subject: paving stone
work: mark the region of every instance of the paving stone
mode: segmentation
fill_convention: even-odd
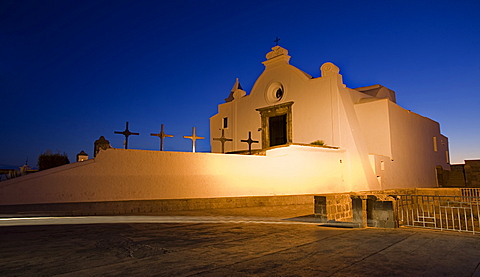
[[[480,235],[407,228],[393,229],[365,228],[359,229],[322,227],[307,220],[299,221],[294,220],[308,218],[307,209],[296,207],[294,212],[280,208],[259,208],[192,212],[149,217],[91,217],[56,219],[43,219],[42,224],[58,223],[51,225],[12,226],[0,226],[0,272],[1,276],[187,276],[195,275],[204,276],[391,276],[480,276]]]

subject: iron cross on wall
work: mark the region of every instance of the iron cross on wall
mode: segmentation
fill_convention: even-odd
[[[241,142],[245,142],[248,143],[249,149],[248,148],[249,152],[249,156],[250,155],[252,154],[251,145],[253,143],[259,143],[259,141],[252,140],[251,135],[251,131],[249,131],[249,138],[246,140],[241,140]]]
[[[129,130],[128,125],[129,127],[129,123],[127,120],[126,125],[126,127],[124,131],[120,132],[121,131],[116,131],[113,133],[117,134],[121,134],[125,136],[125,140],[124,145],[125,149],[128,149],[128,137],[131,135],[139,135],[139,133],[131,132]]]
[[[233,141],[233,139],[227,139],[224,134],[224,129],[221,129],[222,133],[222,136],[219,138],[213,138],[213,140],[216,140],[221,142],[222,146],[222,153],[225,153],[224,146],[226,141]]]
[[[169,135],[165,134],[164,129],[164,124],[161,124],[161,132],[157,134],[153,133],[149,134],[152,136],[156,136],[160,138],[160,151],[163,151],[164,147],[164,138],[169,137],[174,137],[173,135]]]
[[[196,136],[196,128],[194,127],[192,127],[192,135],[190,136],[184,136],[184,138],[187,138],[192,140],[192,152],[195,153],[196,141],[198,139],[204,139],[204,137],[200,137]]]

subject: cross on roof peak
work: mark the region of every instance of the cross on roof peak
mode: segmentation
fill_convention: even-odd
[[[278,46],[278,42],[281,40],[278,38],[278,35],[274,41],[276,44],[276,46]]]

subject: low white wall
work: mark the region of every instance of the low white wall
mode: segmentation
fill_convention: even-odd
[[[267,156],[256,156],[204,153],[165,152],[155,151],[112,149],[100,152],[95,159],[66,165],[6,181],[0,183],[0,205],[78,202],[199,198],[313,194],[352,191],[352,185],[343,182],[344,170],[344,150],[299,146],[294,145],[267,151]],[[366,190],[366,187],[354,187],[354,190]]]

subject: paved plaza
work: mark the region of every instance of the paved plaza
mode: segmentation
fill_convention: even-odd
[[[17,216],[4,216],[0,221],[0,275],[5,276],[257,276],[480,276],[480,235],[407,228],[393,229],[358,229],[322,227],[306,214],[312,208],[307,206],[179,212],[172,212],[154,216],[85,217],[68,218]]]

